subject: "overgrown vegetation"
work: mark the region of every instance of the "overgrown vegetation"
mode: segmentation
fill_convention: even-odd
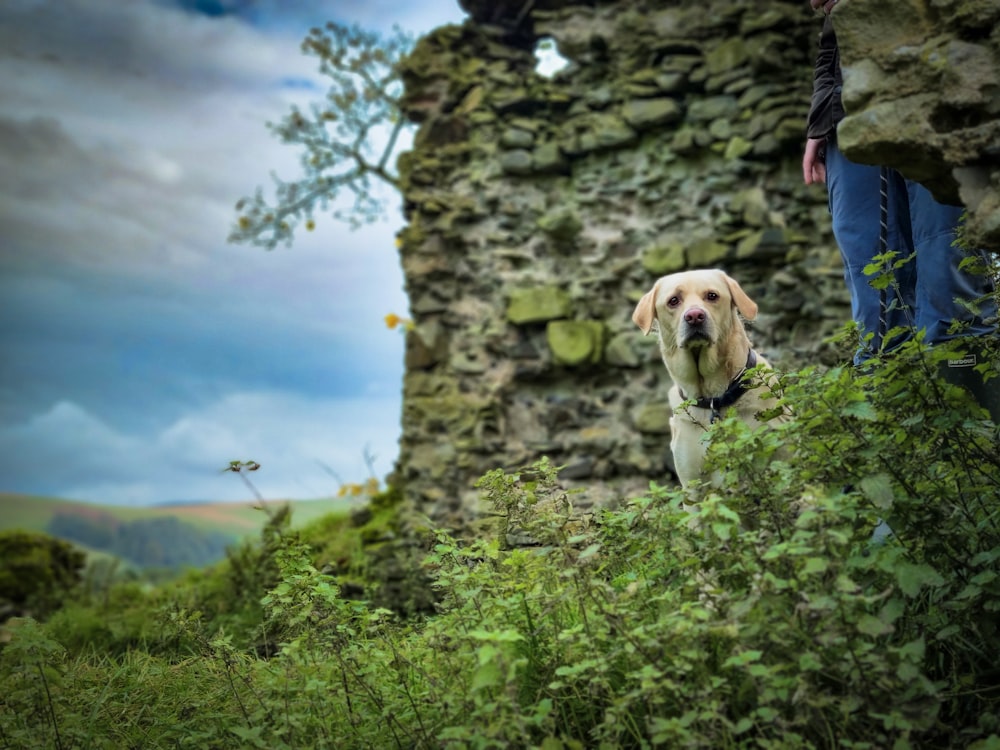
[[[81,571],[85,564],[85,555],[69,543],[42,534],[23,531],[2,531],[0,538],[0,621],[15,614],[30,611],[41,617],[57,608],[69,591],[81,581]]]
[[[682,492],[653,485],[647,495],[581,519],[547,461],[516,473],[490,472],[480,487],[504,519],[502,538],[463,542],[440,530],[430,537],[424,569],[436,592],[436,613],[409,617],[345,596],[344,582],[362,561],[331,566],[320,533],[293,533],[276,517],[258,544],[245,546],[214,571],[147,592],[125,587],[71,603],[47,622],[16,621],[0,657],[0,747],[429,748],[584,747],[803,748],[1000,748],[1000,579],[1000,434],[964,391],[937,378],[937,361],[954,353],[913,343],[862,372],[849,367],[787,375],[784,404],[796,419],[753,434],[731,419],[720,422],[709,458],[725,476],[724,489],[708,489],[696,513],[684,511]],[[892,533],[872,537],[882,518]]]

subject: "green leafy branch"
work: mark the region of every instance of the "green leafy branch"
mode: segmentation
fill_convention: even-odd
[[[323,29],[313,28],[302,44],[303,53],[319,58],[319,72],[333,81],[323,102],[313,103],[306,112],[296,106],[280,123],[267,125],[283,142],[304,148],[301,157],[302,177],[288,182],[273,174],[274,200],[267,199],[261,187],[235,204],[238,215],[228,239],[232,242],[245,243],[272,249],[280,243],[290,246],[295,228],[303,221],[307,230],[315,228],[314,213],[317,207],[354,228],[376,221],[384,213],[385,201],[377,196],[374,186],[379,182],[397,190],[399,184],[393,161],[401,134],[406,126],[399,103],[403,88],[396,62],[412,47],[413,38],[396,27],[390,36],[330,22]],[[348,208],[332,207],[332,202],[344,192],[354,199]]]

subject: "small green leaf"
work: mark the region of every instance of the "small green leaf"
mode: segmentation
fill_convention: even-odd
[[[854,401],[841,409],[842,416],[850,416],[865,421],[875,421],[877,418],[877,413],[873,406],[866,401]]]
[[[743,717],[735,724],[732,731],[735,736],[749,731],[753,726],[753,720],[748,717]]]
[[[889,634],[894,630],[892,625],[884,622],[878,618],[871,615],[865,614],[859,620],[857,626],[859,632],[872,637],[876,637]]]
[[[477,649],[477,659],[479,664],[482,665],[493,663],[497,657],[502,656],[502,652],[500,648],[491,644],[485,644]]]
[[[969,582],[981,586],[989,584],[996,580],[998,576],[997,572],[993,570],[984,570],[971,578]]]
[[[884,622],[889,623],[893,623],[903,615],[906,610],[906,604],[902,597],[891,597],[885,604],[879,613],[879,618]]]
[[[732,525],[719,522],[710,524],[715,535],[722,541],[728,541],[731,539]]]
[[[914,661],[920,661],[924,658],[926,647],[924,638],[922,636],[898,648],[900,655]]]
[[[928,565],[924,564],[914,564],[902,562],[896,568],[896,579],[901,591],[909,597],[915,597],[923,586],[931,587],[942,586],[945,582],[944,578]]]
[[[1000,750],[1000,736],[993,734],[991,736],[973,743],[968,746],[968,750]]]
[[[489,662],[480,665],[473,674],[471,685],[471,690],[476,691],[495,686],[499,684],[501,680],[501,671],[498,665],[494,662]]]
[[[746,650],[730,657],[723,663],[723,667],[742,666],[757,662],[761,657],[763,652],[760,650]]]
[[[941,641],[946,640],[961,632],[961,627],[957,625],[950,625],[938,631],[935,635],[935,639]]]
[[[802,671],[818,671],[822,669],[823,665],[814,654],[807,652],[799,656],[799,666]]]
[[[881,473],[871,476],[866,477],[860,481],[860,488],[864,496],[879,510],[887,510],[891,508],[894,500],[894,494],[891,479],[887,473]]]
[[[806,575],[816,574],[824,572],[829,568],[829,561],[824,558],[813,557],[807,559],[802,571]]]

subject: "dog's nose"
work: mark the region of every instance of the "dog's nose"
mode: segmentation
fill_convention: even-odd
[[[692,308],[684,312],[684,319],[687,324],[692,325],[700,325],[705,322],[707,315],[705,311],[699,308]]]

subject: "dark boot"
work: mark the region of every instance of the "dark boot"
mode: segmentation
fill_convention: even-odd
[[[971,394],[976,402],[986,410],[995,424],[1000,424],[1000,362],[991,358],[983,346],[975,344],[967,348],[964,356],[942,362],[939,369],[940,376],[949,383],[963,387]],[[989,380],[984,380],[984,375],[976,367],[988,361],[993,373]]]

